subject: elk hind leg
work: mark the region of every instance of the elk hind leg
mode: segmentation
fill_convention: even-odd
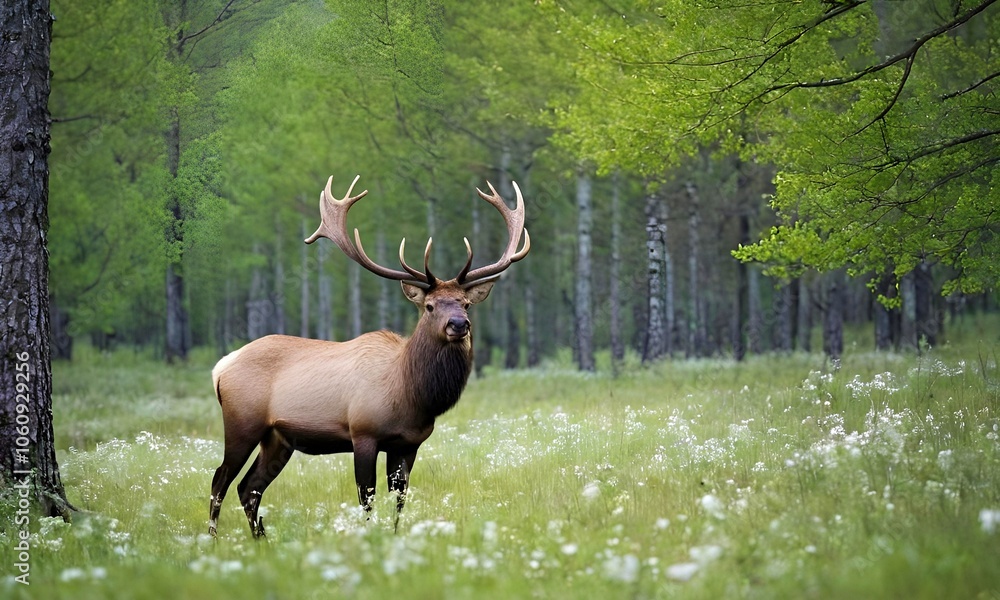
[[[271,430],[260,443],[260,450],[254,463],[238,486],[238,492],[250,526],[251,532],[256,539],[265,535],[263,520],[258,515],[262,494],[268,486],[277,476],[288,462],[294,451],[290,444],[276,431]]]
[[[213,477],[210,504],[209,534],[215,537],[217,533],[217,523],[223,501],[230,486],[249,457],[252,452],[257,440],[247,443],[232,443],[227,441],[222,464],[217,469]]]

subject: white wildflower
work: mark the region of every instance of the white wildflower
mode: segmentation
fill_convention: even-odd
[[[982,509],[979,514],[979,521],[983,532],[989,534],[995,533],[1000,522],[1000,509]]]
[[[666,569],[665,573],[668,578],[684,582],[688,581],[696,574],[700,567],[697,563],[688,562],[671,565]]]
[[[66,582],[81,579],[85,577],[85,571],[80,568],[73,567],[73,568],[64,569],[60,575],[60,581]]]
[[[600,488],[597,482],[592,481],[584,486],[582,493],[583,497],[589,500],[592,500],[596,498],[600,495]]]
[[[640,563],[639,559],[633,554],[629,554],[622,556],[611,554],[607,556],[603,565],[604,573],[608,579],[629,583],[635,582],[638,578]]]
[[[704,565],[717,559],[722,555],[722,550],[721,546],[715,545],[693,546],[689,551],[689,555],[692,560],[699,564]]]
[[[937,460],[938,466],[943,470],[947,471],[952,467],[953,463],[953,453],[951,449],[946,449],[948,450],[943,450],[938,453]]]
[[[483,541],[488,544],[495,544],[498,538],[497,529],[497,523],[494,521],[487,521],[483,526],[483,531],[482,533]]]
[[[717,519],[725,519],[724,506],[723,502],[716,496],[712,494],[707,494],[700,499],[700,505],[707,513]]]

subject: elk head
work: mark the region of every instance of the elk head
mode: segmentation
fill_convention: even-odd
[[[508,232],[508,244],[502,256],[497,262],[471,270],[473,254],[468,238],[464,238],[468,259],[456,278],[445,281],[434,276],[429,267],[432,239],[428,239],[425,249],[423,271],[411,267],[405,260],[405,237],[399,245],[399,260],[403,270],[391,269],[377,264],[368,257],[364,250],[358,229],[354,229],[354,241],[348,236],[346,222],[350,207],[367,194],[368,189],[352,197],[352,191],[360,176],[356,176],[342,200],[334,198],[331,191],[332,176],[320,196],[321,225],[305,242],[309,245],[320,237],[330,239],[350,258],[369,271],[387,279],[400,281],[404,295],[422,312],[418,330],[429,331],[445,343],[467,342],[472,330],[467,311],[470,306],[486,299],[494,284],[508,267],[526,256],[530,248],[530,238],[524,226],[524,201],[517,184],[513,183],[516,196],[516,206],[511,210],[489,182],[490,195],[477,188],[478,195],[495,207],[504,218]],[[517,250],[523,232],[524,245]]]

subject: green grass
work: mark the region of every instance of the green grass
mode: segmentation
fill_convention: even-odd
[[[920,355],[870,353],[855,343],[836,371],[819,354],[757,357],[738,364],[728,360],[670,361],[644,370],[631,359],[622,376],[577,374],[564,357],[536,371],[488,372],[485,379],[472,381],[458,406],[438,421],[437,430],[420,451],[399,534],[393,534],[393,505],[381,480],[374,519],[366,522],[357,509],[349,456],[296,457],[263,497],[268,540],[254,542],[234,492],[223,507],[217,542],[205,535],[210,479],[221,457],[221,418],[209,382],[210,356],[198,356],[189,366],[172,368],[123,352],[107,356],[85,352],[75,364],[54,366],[54,410],[63,478],[70,499],[84,511],[70,524],[32,517],[31,587],[0,579],[0,594],[16,598],[316,598],[342,595],[354,598],[664,598],[668,597],[833,598],[1000,598],[1000,536],[981,521],[1000,511],[1000,375],[996,319],[969,318],[949,327],[949,341]],[[4,565],[13,565],[13,507],[0,505],[0,555]]]

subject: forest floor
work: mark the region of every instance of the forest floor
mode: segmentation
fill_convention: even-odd
[[[217,541],[206,534],[210,483],[222,453],[221,415],[209,379],[211,356],[196,357],[185,367],[168,367],[125,351],[104,355],[83,349],[74,363],[54,365],[54,414],[62,475],[69,498],[81,511],[72,522],[31,517],[30,586],[16,584],[14,503],[0,503],[0,595],[6,598],[375,598],[857,598],[1000,598],[1000,342],[996,318],[969,317],[950,325],[948,341],[917,354],[867,352],[861,343],[849,345],[839,370],[816,354],[753,357],[742,363],[725,360],[671,360],[647,369],[630,362],[621,375],[576,373],[566,360],[528,371],[488,371],[485,378],[472,380],[459,406],[439,419],[436,431],[420,450],[398,534],[393,532],[394,504],[380,479],[374,518],[367,522],[356,503],[350,456],[295,457],[262,498],[268,539],[253,541],[234,489],[223,507]]]

